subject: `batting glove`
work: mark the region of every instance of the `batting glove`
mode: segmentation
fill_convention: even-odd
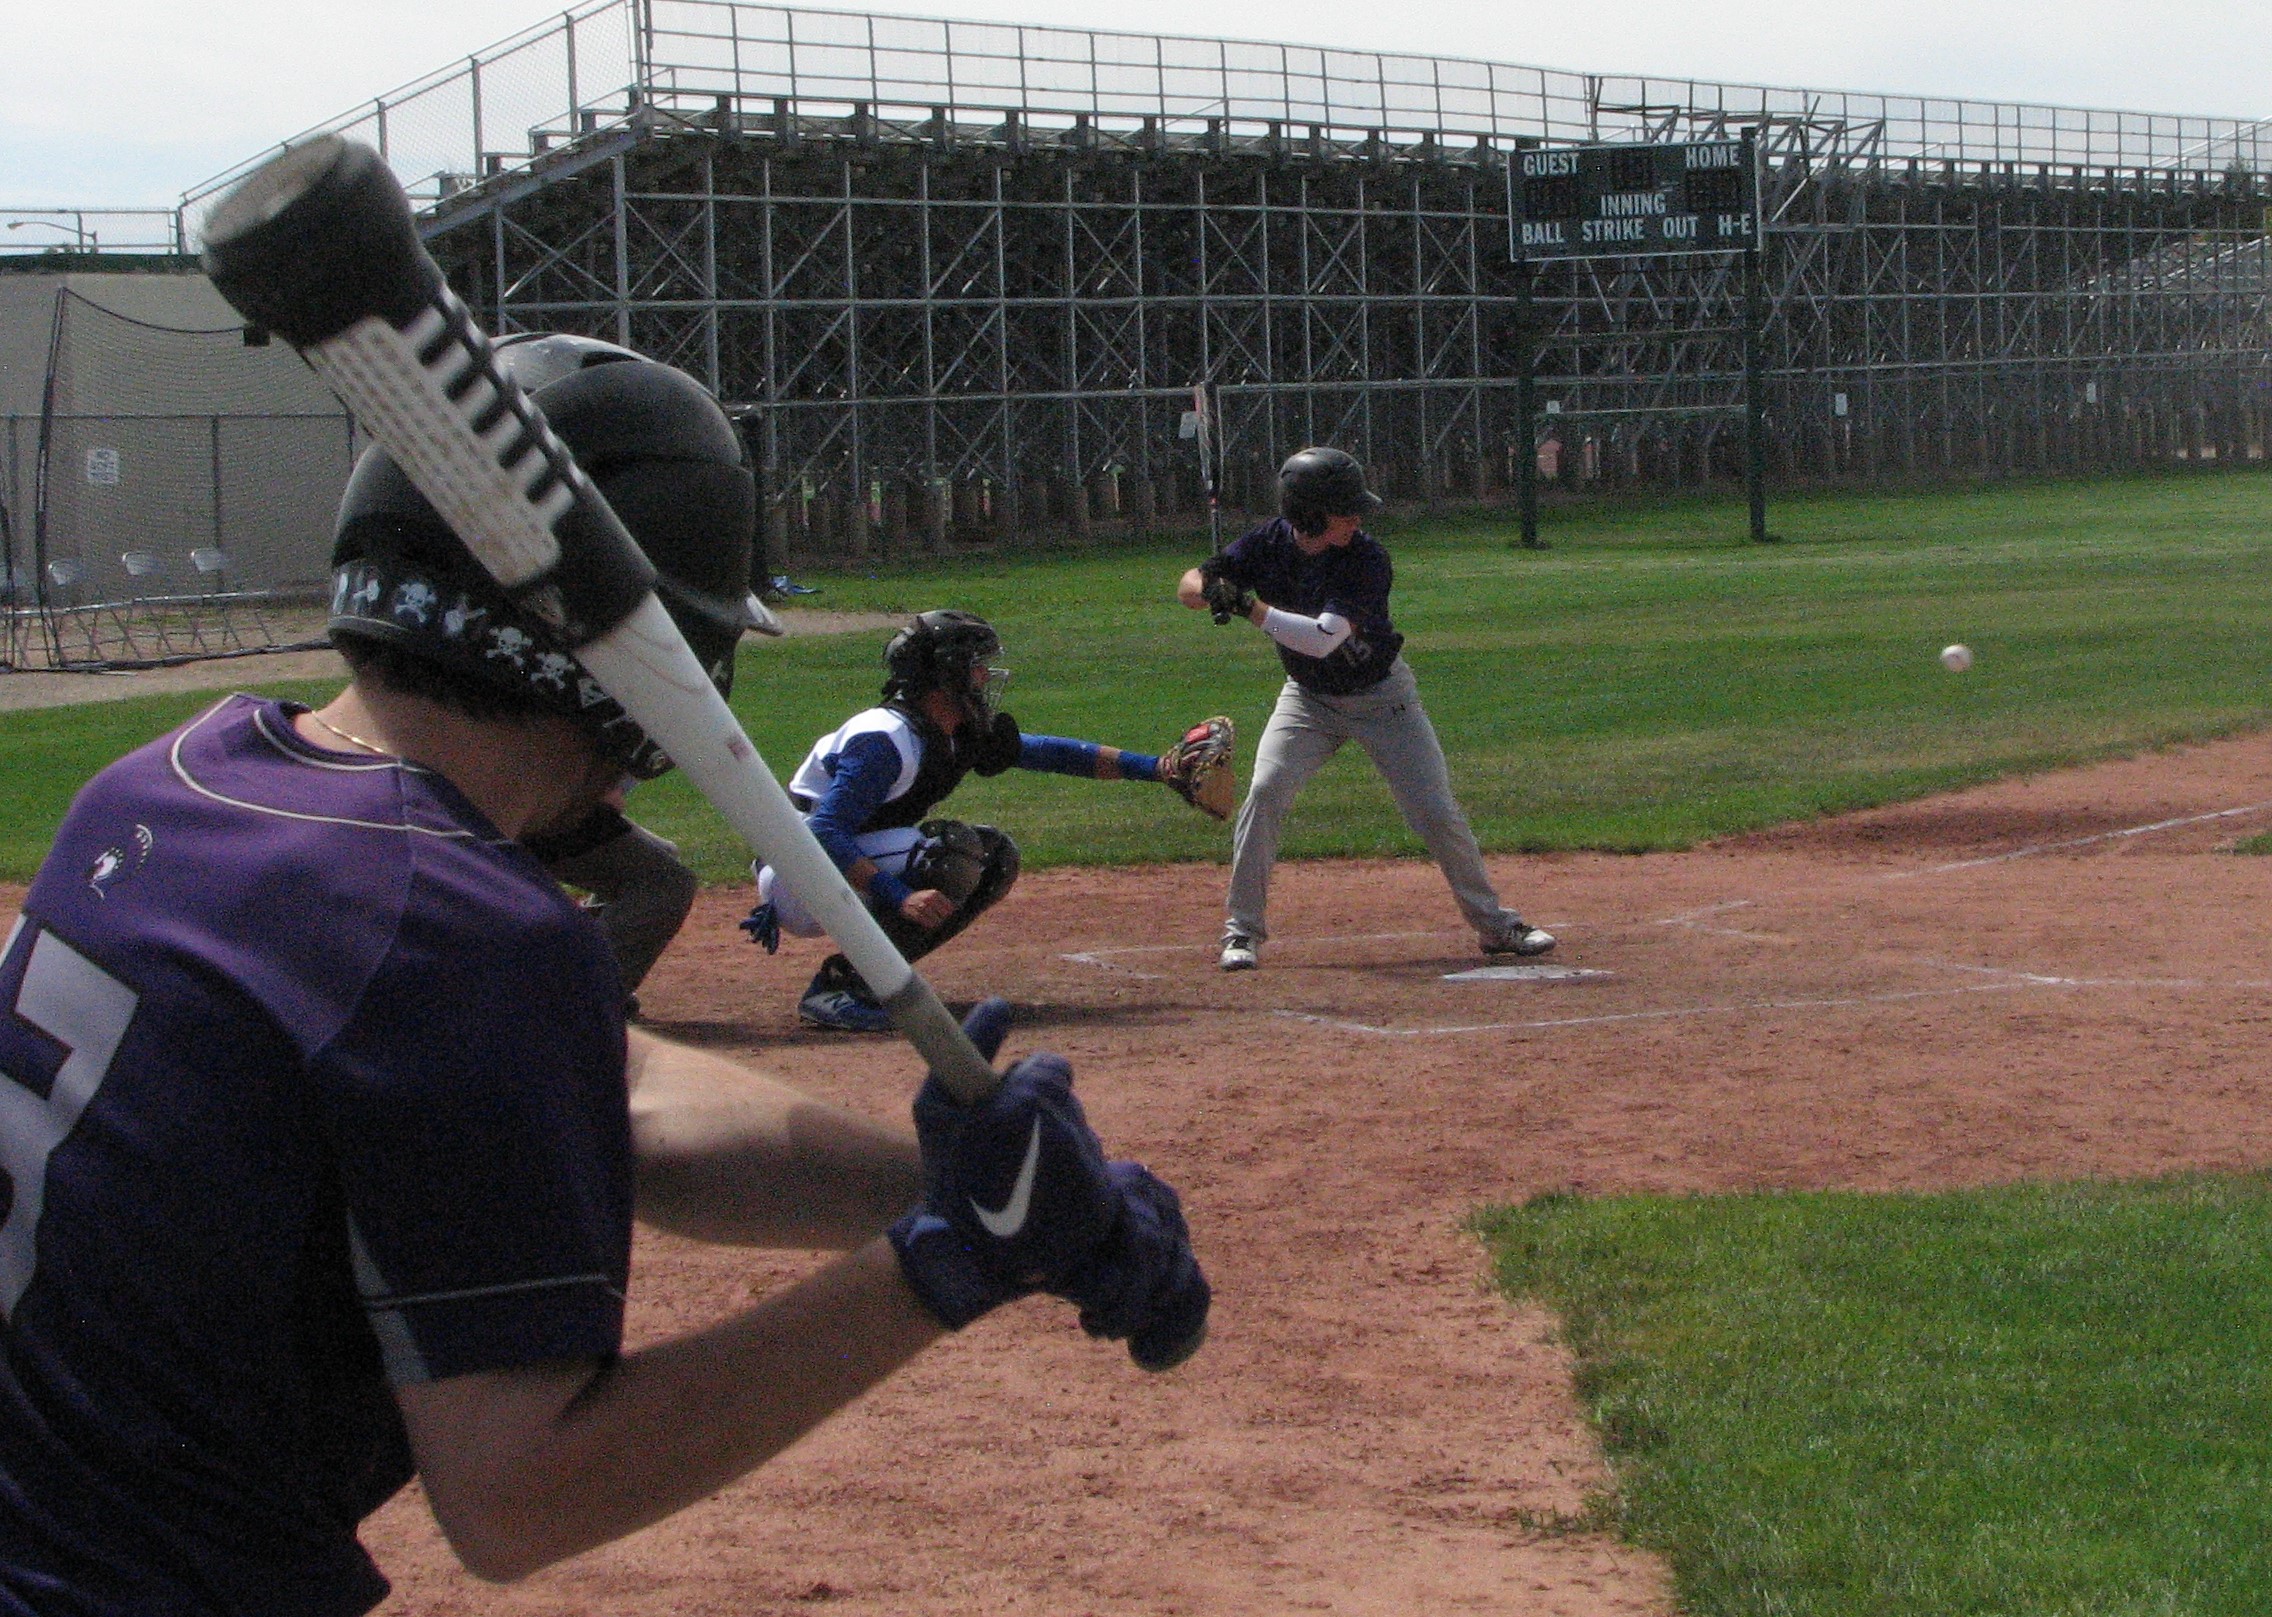
[[[1005,1303],[1043,1290],[1075,1302],[1090,1335],[1129,1340],[1131,1355],[1148,1368],[1166,1369],[1189,1355],[1202,1340],[1209,1297],[1173,1190],[1135,1163],[1109,1163],[1072,1090],[1070,1067],[1060,1056],[1036,1054],[1013,1065],[994,1094],[974,1105],[960,1104],[934,1075],[925,1082],[914,1106],[927,1186],[922,1202],[889,1231],[904,1274],[927,1310],[952,1330]],[[989,1057],[1007,1026],[1007,1005],[989,1000],[965,1025]]]
[[[1204,1342],[1212,1292],[1195,1258],[1176,1191],[1138,1164],[1123,1161],[1108,1164],[1108,1172],[1122,1193],[1122,1220],[1110,1238],[1066,1284],[1050,1288],[1080,1307],[1080,1323],[1090,1336],[1128,1341],[1130,1356],[1149,1372],[1169,1369],[1189,1358]]]
[[[1226,624],[1235,617],[1249,618],[1257,601],[1253,592],[1226,578],[1216,578],[1206,583],[1204,596],[1214,622],[1219,625]]]

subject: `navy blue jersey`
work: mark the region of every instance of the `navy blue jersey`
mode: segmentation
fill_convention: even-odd
[[[505,839],[442,777],[403,763],[322,751],[293,734],[290,707],[236,696],[100,773],[73,803],[0,958],[0,1154],[9,1192],[0,1248],[0,1612],[357,1614],[387,1589],[355,1539],[356,1523],[411,1477],[411,1457],[391,1386],[619,1351],[632,1208],[621,989],[603,937],[525,850]]]
[[[1311,618],[1333,611],[1353,624],[1351,636],[1325,658],[1309,656],[1273,641],[1287,674],[1303,688],[1328,695],[1344,695],[1369,688],[1387,676],[1404,643],[1390,620],[1388,601],[1393,582],[1393,567],[1385,548],[1361,530],[1344,546],[1335,546],[1313,555],[1300,550],[1292,525],[1281,516],[1251,530],[1228,547],[1219,564],[1224,575],[1283,612]]]

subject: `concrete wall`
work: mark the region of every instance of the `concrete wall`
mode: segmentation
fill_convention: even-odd
[[[10,511],[19,570],[28,570],[35,534],[36,463],[50,351],[56,354],[45,541],[47,559],[76,558],[87,568],[84,596],[116,599],[137,593],[194,591],[210,583],[189,564],[192,550],[218,548],[230,557],[229,586],[299,592],[320,590],[327,570],[332,517],[359,442],[332,394],[286,345],[245,346],[240,322],[203,276],[189,274],[0,275],[0,499]],[[120,558],[129,551],[156,554],[162,569],[156,580],[131,580]],[[62,312],[61,345],[54,344],[59,296]]]

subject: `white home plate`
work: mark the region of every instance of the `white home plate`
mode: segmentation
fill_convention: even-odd
[[[1496,965],[1445,974],[1443,980],[1451,982],[1512,981],[1565,981],[1608,977],[1614,974],[1609,971],[1540,963]]]

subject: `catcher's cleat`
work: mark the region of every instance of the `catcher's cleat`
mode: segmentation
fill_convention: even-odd
[[[854,1033],[890,1033],[895,1028],[892,1019],[880,1007],[846,990],[834,989],[809,992],[801,999],[798,1008],[799,1020],[809,1026],[825,1030]]]
[[[1223,937],[1219,964],[1222,971],[1229,972],[1256,969],[1259,964],[1256,941],[1234,930]]]
[[[1482,952],[1488,956],[1509,955],[1524,957],[1543,955],[1555,948],[1557,940],[1553,934],[1515,919],[1499,929],[1484,935],[1479,939]]]

